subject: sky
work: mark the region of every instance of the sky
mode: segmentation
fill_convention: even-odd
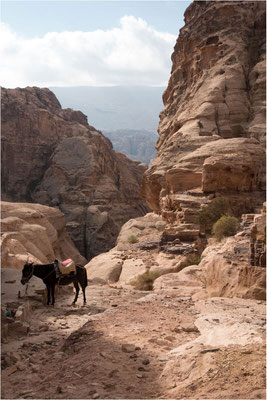
[[[1,86],[9,88],[31,86],[47,87],[54,86],[101,86],[130,85],[166,86],[170,75],[171,65],[171,55],[180,29],[184,24],[183,15],[185,10],[191,2],[182,0],[162,1],[99,0],[69,1],[46,0],[23,1],[1,0],[0,82]]]

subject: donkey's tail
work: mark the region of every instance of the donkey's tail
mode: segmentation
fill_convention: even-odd
[[[88,285],[87,270],[84,266],[84,275],[85,275],[84,280],[85,284],[84,282],[86,288],[87,284]]]
[[[83,286],[86,287],[88,285],[87,272],[86,268],[84,266],[80,265],[76,265],[76,267],[80,269],[82,273],[83,279]]]

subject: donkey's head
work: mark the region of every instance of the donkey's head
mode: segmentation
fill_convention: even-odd
[[[31,263],[27,262],[24,266],[22,271],[22,275],[21,282],[23,285],[27,283],[31,278],[33,275],[34,269],[34,265],[31,261]]]

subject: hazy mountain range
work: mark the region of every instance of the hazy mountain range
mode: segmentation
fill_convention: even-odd
[[[158,137],[157,130],[159,119],[159,113],[163,108],[162,97],[165,87],[131,86],[99,87],[91,87],[83,86],[81,87],[50,87],[57,97],[63,108],[71,108],[82,111],[88,118],[88,123],[100,131],[112,141],[115,150],[123,153],[132,159],[142,161],[149,165],[156,155],[155,144]]]
[[[155,146],[158,136],[158,135],[152,132],[147,131],[131,130],[123,130],[107,131],[103,130],[103,134],[110,139],[113,144],[114,149],[125,154],[128,158],[141,161],[149,165],[156,155],[156,151]]]
[[[88,123],[99,130],[119,130],[123,129],[132,130],[144,130],[156,133],[159,120],[159,113],[163,108],[162,97],[165,87],[131,86],[99,87],[92,87],[83,86],[79,87],[49,87],[55,93],[63,108],[71,108],[82,111],[88,118]]]

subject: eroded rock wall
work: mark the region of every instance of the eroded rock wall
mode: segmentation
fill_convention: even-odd
[[[252,226],[251,227],[250,253],[250,258],[252,266],[257,266],[266,267],[266,204],[265,202],[262,210],[261,214],[254,217]]]
[[[142,186],[143,195],[152,209],[162,214],[163,218],[172,225],[197,223],[193,218],[200,206],[213,196],[223,195],[230,200],[233,214],[239,216],[243,213],[252,212],[263,203],[265,194],[265,44],[265,2],[214,1],[202,2],[195,1],[185,11],[185,25],[180,31],[172,57],[173,65],[168,86],[163,96],[164,108],[160,115],[160,121],[158,130],[157,157],[144,175]],[[194,226],[189,227],[194,232]]]
[[[62,109],[54,94],[49,89],[32,88],[28,87],[24,89],[2,89],[2,199],[7,201],[34,202],[59,208],[66,216],[68,230],[76,246],[85,257],[89,259],[93,256],[109,249],[114,245],[121,226],[128,219],[143,215],[149,210],[146,204],[140,197],[141,178],[146,168],[144,164],[130,160],[120,153],[114,152],[111,142],[98,131],[87,123],[87,117],[80,112],[69,109]]]
[[[57,209],[38,204],[5,202],[1,201],[1,263],[2,268],[22,269],[24,264],[28,260],[35,263],[48,263],[53,262],[55,258],[62,259],[72,258],[78,264],[85,264],[86,260],[75,247],[68,234],[66,228],[66,220],[63,214]]]
[[[246,214],[242,215],[242,221],[240,225],[239,232],[234,236],[228,238],[224,238],[222,242],[218,242],[214,239],[210,239],[210,242],[202,254],[199,266],[202,271],[202,280],[204,284],[203,290],[195,295],[196,298],[203,298],[216,296],[223,297],[235,297],[252,298],[260,300],[266,300],[266,203],[260,213],[262,214]]]

